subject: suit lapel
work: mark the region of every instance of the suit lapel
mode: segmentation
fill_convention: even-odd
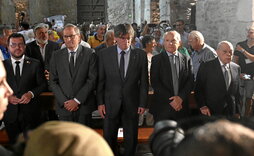
[[[113,71],[117,72],[119,76],[120,80],[121,79],[120,70],[119,65],[120,67],[118,60],[118,55],[117,46],[114,46],[113,51],[109,53],[111,56],[112,61],[111,59],[112,66],[111,66]]]
[[[169,61],[169,57],[166,51],[163,51],[162,53],[162,57],[163,61],[162,59],[163,66],[162,64],[163,71],[166,71],[162,73],[164,75],[161,77],[165,77],[163,79],[165,84],[167,84],[166,88],[167,87],[171,92],[172,93],[174,93],[174,90],[172,86],[173,86],[173,82],[172,75],[171,66]]]
[[[63,70],[67,72],[67,75],[71,81],[72,78],[71,77],[69,66],[69,56],[67,48],[64,49],[66,50],[64,50],[62,55],[59,55],[64,58],[60,59],[58,59],[62,61],[62,63],[60,64],[62,64],[64,69],[66,70]]]
[[[130,48],[130,54],[128,66],[126,74],[125,80],[127,80],[132,71],[136,69],[132,69],[136,66],[134,66],[137,56],[137,53],[134,49]]]
[[[230,88],[232,83],[236,78],[238,76],[237,73],[239,72],[235,71],[237,69],[233,68],[233,66],[231,64],[233,63],[230,63],[230,67],[229,66],[230,72],[231,80],[228,91]]]
[[[82,61],[84,58],[83,59],[84,55],[84,51],[83,53],[82,48],[80,45],[77,50],[76,57],[75,67],[74,70],[72,79],[74,80],[75,79],[76,75],[81,63],[82,63]]]
[[[179,76],[179,80],[178,78],[179,82],[181,82],[182,74],[184,73],[185,59],[183,55],[179,52],[178,51],[179,57],[179,74],[178,72]],[[179,85],[180,87],[180,84]]]
[[[11,59],[9,59],[5,62],[7,62],[7,66],[5,67],[7,72],[9,75],[7,75],[7,79],[10,81],[7,83],[14,84],[10,86],[14,87],[11,89],[15,90],[19,89],[18,88],[15,78],[14,70],[12,64]]]
[[[223,90],[224,88],[226,92],[227,90],[226,84],[225,80],[224,75],[220,62],[218,58],[216,60],[216,69],[217,67],[218,71],[221,71],[218,73],[221,73],[217,76],[219,77],[219,82],[220,80],[223,84]]]

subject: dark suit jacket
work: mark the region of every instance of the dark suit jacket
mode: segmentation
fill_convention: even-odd
[[[64,108],[64,102],[71,99],[75,98],[81,102],[80,107],[78,111],[85,114],[91,113],[92,111],[96,109],[95,98],[94,92],[96,84],[97,76],[97,63],[96,65],[97,60],[96,56],[92,49],[83,46],[79,46],[77,51],[77,55],[73,77],[71,75],[69,69],[69,56],[67,48],[61,49],[53,53],[50,65],[50,84],[57,101],[57,113],[60,115],[70,115],[71,113]]]
[[[239,99],[239,83],[240,67],[234,63],[232,62],[230,63],[231,79],[231,83],[228,90],[226,90],[226,84],[224,78],[223,72],[219,61],[218,58],[212,60],[202,64],[201,65],[198,72],[197,77],[195,93],[196,100],[199,107],[207,106],[209,108],[212,115],[228,115],[232,115],[237,112],[239,113],[240,100]],[[224,112],[224,108],[227,103],[227,109],[230,111],[226,114]]]
[[[146,107],[147,103],[148,87],[148,82],[147,59],[146,54],[143,50],[139,49],[135,49],[131,48],[130,53],[129,63],[125,79],[123,82],[120,75],[118,59],[117,46],[113,46],[102,50],[99,54],[99,77],[97,91],[97,104],[100,105],[105,104],[106,108],[106,114],[110,118],[114,118],[118,116],[122,107],[126,113],[130,117],[136,117],[137,113],[138,107]]]
[[[155,115],[167,116],[173,119],[179,119],[184,117],[188,115],[189,108],[188,103],[188,97],[191,91],[193,84],[193,78],[192,65],[190,57],[182,54],[179,51],[179,92],[178,96],[182,97],[183,103],[183,107],[181,111],[176,112],[170,104],[169,98],[173,96],[174,96],[173,84],[171,68],[168,54],[164,51],[157,55],[156,55],[152,58],[152,62],[150,74],[151,80],[151,84],[154,90],[154,100],[155,100],[153,104],[151,104],[150,112]]]
[[[26,49],[26,55],[29,57],[34,58],[40,61],[44,68],[48,70],[49,70],[49,65],[51,57],[53,52],[59,49],[60,49],[60,47],[58,43],[48,40],[48,44],[46,45],[45,54],[45,60],[44,62],[40,51],[40,50],[39,46],[36,44],[36,40],[32,42],[27,44]]]
[[[17,118],[19,112],[23,113],[25,119],[30,120],[30,118],[36,117],[36,113],[38,118],[39,116],[40,107],[38,104],[38,99],[37,99],[41,92],[45,90],[47,85],[42,66],[38,60],[31,58],[25,56],[20,83],[18,87],[15,80],[15,78],[13,68],[11,61],[11,59],[8,59],[4,61],[4,65],[7,73],[7,81],[10,86],[14,92],[14,95],[18,97],[19,98],[25,93],[29,91],[33,92],[34,96],[28,104],[19,104],[15,105],[11,104],[8,105],[7,110],[4,116],[4,120],[9,123],[14,122]]]

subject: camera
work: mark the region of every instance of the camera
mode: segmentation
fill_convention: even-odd
[[[165,120],[157,123],[156,124],[154,128],[154,131],[150,138],[150,148],[154,156],[161,156],[170,155],[171,152],[172,154],[174,150],[177,146],[184,138],[184,131],[180,128],[178,126],[176,121],[170,120]]]

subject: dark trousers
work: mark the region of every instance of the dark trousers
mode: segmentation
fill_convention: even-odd
[[[118,128],[119,128],[121,124],[123,128],[124,140],[124,156],[134,156],[136,151],[137,142],[138,130],[138,115],[135,117],[130,117],[123,112],[119,111],[121,112],[118,117],[114,118],[108,118],[106,114],[106,116],[104,122],[104,137],[113,151],[115,155],[118,155],[117,144],[117,140]]]
[[[89,114],[80,114],[79,111],[75,111],[77,112],[73,112],[69,115],[60,115],[58,116],[59,120],[66,121],[76,122],[87,126],[90,127],[91,127],[91,123],[92,117],[91,113]]]
[[[23,138],[27,138],[27,134],[29,130],[35,129],[36,127],[40,125],[40,115],[36,116],[32,116],[32,115],[27,117],[27,115],[25,118],[23,113],[19,112],[18,117],[14,122],[9,122],[5,120],[4,119],[6,131],[9,138],[10,145],[11,144],[15,144],[19,135],[21,134],[25,137]]]

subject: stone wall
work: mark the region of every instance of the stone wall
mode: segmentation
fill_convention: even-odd
[[[246,39],[246,28],[252,24],[253,24],[253,0],[212,0],[214,1],[208,0],[199,0],[196,5],[196,25],[198,30],[203,33],[205,38],[205,42],[211,45],[212,47],[216,47],[218,43],[223,40],[227,40],[233,43],[233,45],[242,40]]]
[[[30,19],[30,23],[36,23],[43,22],[43,18],[56,15],[67,15],[66,22],[67,23],[76,23],[77,21],[77,0],[54,0],[54,2],[51,1],[53,0],[29,0],[29,5]]]
[[[15,6],[12,0],[0,0],[0,24],[6,24],[8,25],[15,24]]]
[[[107,10],[108,18],[108,22],[112,23],[114,25],[121,23],[132,23],[133,21],[133,0],[108,0],[108,6]]]
[[[54,3],[52,3],[52,0],[48,0],[49,6],[49,16],[60,15],[65,15],[68,17],[65,19],[65,23],[77,23],[77,0],[54,0]]]

